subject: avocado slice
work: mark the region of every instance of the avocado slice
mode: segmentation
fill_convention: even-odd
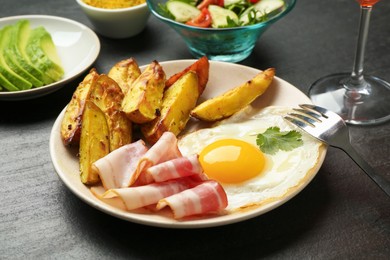
[[[3,51],[4,59],[7,63],[10,68],[16,73],[28,81],[31,82],[34,87],[40,87],[44,83],[29,72],[33,72],[33,68],[27,64],[16,48],[16,44],[18,40],[18,36],[20,29],[21,23],[19,22],[12,26],[10,33],[10,38],[8,42],[8,46],[4,46],[5,48]]]
[[[21,77],[31,83],[33,87],[39,87],[43,85],[42,81],[39,80],[32,75],[24,69],[21,66],[15,56],[13,52],[9,49],[4,49],[3,52],[4,59],[10,69],[12,70]]]
[[[0,73],[0,90],[4,90],[2,89],[4,88],[10,91],[18,91],[19,89],[10,82]]]
[[[4,54],[5,50],[9,43],[11,30],[12,30],[12,25],[8,25],[3,28],[0,32],[0,73],[11,83],[17,88],[20,90],[30,89],[32,87],[32,83],[31,83],[17,74],[10,68],[5,60]]]
[[[31,33],[31,29],[29,20],[19,20],[15,26],[18,26],[15,30],[16,32],[13,39],[14,40],[13,51],[18,58],[20,65],[31,74],[41,81],[46,85],[54,82],[54,80],[47,75],[36,67],[31,63],[27,54],[26,53],[26,46]]]
[[[44,27],[40,26],[32,30],[30,36],[27,41],[26,48],[26,53],[29,58],[30,62],[36,66],[40,70],[45,73],[51,78],[55,81],[61,79],[64,74],[55,46],[52,40],[51,36]]]

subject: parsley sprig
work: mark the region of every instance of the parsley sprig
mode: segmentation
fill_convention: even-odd
[[[262,152],[273,155],[280,150],[286,151],[290,151],[304,144],[302,138],[301,140],[302,134],[297,131],[293,130],[289,131],[283,131],[281,132],[279,127],[270,127],[263,133],[257,135],[256,142]]]

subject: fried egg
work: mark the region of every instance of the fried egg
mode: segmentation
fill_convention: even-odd
[[[319,159],[321,143],[282,118],[292,109],[283,107],[269,107],[258,110],[250,106],[231,117],[222,121],[213,127],[200,129],[182,136],[178,141],[179,148],[183,155],[198,154],[200,162],[206,175],[211,179],[218,181],[224,188],[228,198],[227,211],[238,211],[262,205],[288,195],[293,189],[308,181]],[[290,151],[279,151],[273,155],[263,153],[256,144],[257,134],[265,132],[267,128],[275,126],[279,127],[281,131],[298,130],[302,135],[303,145]]]

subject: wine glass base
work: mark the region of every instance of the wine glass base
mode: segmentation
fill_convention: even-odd
[[[365,76],[364,78],[367,84],[367,88],[361,91],[353,90],[345,88],[345,83],[350,77],[350,73],[340,73],[326,76],[313,83],[309,90],[309,96],[314,104],[328,109],[338,114],[344,119],[346,123],[356,125],[371,125],[383,123],[390,120],[390,83],[373,76]]]

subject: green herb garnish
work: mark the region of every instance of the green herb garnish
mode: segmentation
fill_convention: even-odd
[[[262,152],[273,155],[279,150],[288,151],[292,150],[304,144],[302,138],[301,140],[302,134],[294,130],[281,132],[279,127],[270,127],[263,133],[257,135],[256,142]]]

